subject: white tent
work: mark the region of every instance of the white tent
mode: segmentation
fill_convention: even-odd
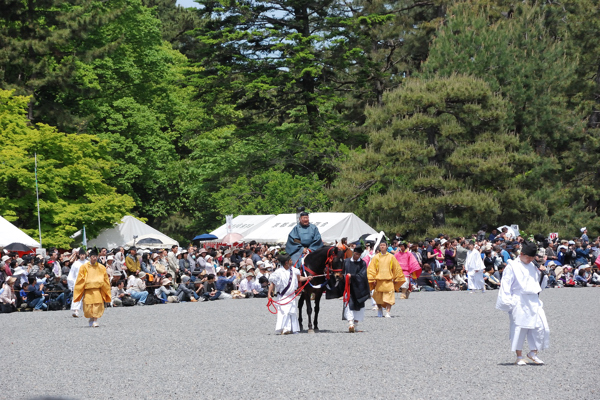
[[[110,249],[125,245],[129,242],[133,242],[135,236],[142,238],[152,238],[160,240],[162,243],[161,248],[170,247],[175,244],[178,245],[178,242],[132,216],[126,216],[122,218],[121,223],[117,224],[112,228],[107,229],[101,232],[97,238],[88,241],[88,248],[95,246],[99,248],[104,247]],[[147,246],[141,245],[141,247],[156,247],[154,246]]]
[[[340,240],[346,236],[348,239],[348,243],[358,240],[362,234],[372,234],[377,232],[353,213],[311,213],[309,216],[311,222],[319,228],[323,242],[330,244]],[[245,241],[253,240],[263,243],[285,243],[291,230],[296,224],[296,214],[280,214],[243,236]]]
[[[246,236],[253,230],[258,228],[271,219],[275,217],[275,215],[239,215],[232,219],[231,224],[231,233],[238,233],[242,235],[245,241]],[[226,223],[210,233],[216,236],[221,240],[227,235],[227,230]]]
[[[29,247],[34,248],[40,248],[40,244],[35,240],[8,221],[4,218],[0,216],[0,247],[6,246],[12,243],[21,243]]]

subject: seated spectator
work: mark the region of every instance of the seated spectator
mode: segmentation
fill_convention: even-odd
[[[146,272],[140,271],[137,276],[132,274],[128,279],[127,286],[127,292],[133,299],[137,301],[137,305],[145,305],[146,300],[148,296],[148,291],[146,291],[146,285],[144,280],[146,276]]]
[[[166,267],[162,261],[162,256],[158,253],[154,253],[152,256],[153,261],[152,264],[154,269],[158,275],[162,277],[166,274]]]
[[[600,273],[598,267],[594,267],[592,275],[591,284],[596,286],[600,285]]]
[[[424,291],[435,291],[436,286],[431,271],[431,266],[426,262],[423,266],[423,271],[421,275],[417,279],[417,285]]]
[[[459,291],[460,287],[453,281],[451,273],[449,270],[444,270],[443,273],[443,277],[445,285],[448,290],[455,291]]]
[[[489,265],[485,267],[484,280],[487,285],[490,289],[498,289],[500,286],[500,282],[494,275],[494,269],[493,265]]]
[[[456,272],[453,276],[453,281],[460,289],[461,290],[467,290],[468,287],[465,275],[464,268],[461,268],[460,270]]]
[[[201,287],[196,290],[194,288],[194,284],[190,281],[190,277],[186,275],[181,277],[181,282],[177,289],[176,295],[178,298],[179,302],[186,301],[197,302],[199,297],[198,291],[203,292],[203,287]]]
[[[161,286],[157,289],[155,291],[155,295],[165,303],[168,301],[168,297],[171,296],[177,296],[177,292],[176,290],[172,288],[171,283],[172,285],[172,280],[168,278],[163,278],[161,282]]]
[[[252,272],[248,272],[245,280],[241,281],[239,289],[242,294],[247,298],[252,298],[257,294],[260,289],[260,285],[254,279],[254,275]]]
[[[62,305],[62,309],[66,309],[70,306],[72,299],[73,292],[69,289],[67,279],[67,275],[63,275],[56,284],[52,286],[52,291],[60,294],[54,299]]]
[[[0,313],[11,313],[16,311],[17,298],[14,292],[14,285],[17,279],[17,278],[13,276],[9,276],[6,280],[2,286],[2,292],[0,295]]]
[[[258,279],[258,281],[260,288],[256,290],[259,293],[255,294],[255,297],[260,298],[264,298],[268,297],[268,293],[269,281],[267,277],[263,276]]]
[[[36,278],[30,275],[29,280],[29,284],[26,289],[27,295],[27,304],[29,308],[33,308],[34,311],[47,310],[47,306],[45,303],[45,296],[47,296],[43,293],[44,283],[36,284]]]
[[[125,282],[124,280],[120,280],[113,284],[111,291],[112,302],[113,306],[119,307],[123,305],[123,299],[131,296],[124,290]]]
[[[202,294],[203,298],[203,302],[208,300],[213,301],[219,299],[221,293],[216,289],[215,282],[215,274],[208,274],[204,283],[204,293]]]
[[[228,271],[223,268],[217,273],[217,278],[215,286],[217,290],[221,292],[220,299],[230,299],[231,295],[228,292],[232,291],[227,287],[235,282],[236,276],[234,275],[226,276]]]
[[[578,270],[575,274],[575,282],[579,285],[585,287],[586,287],[591,280],[591,273],[587,271],[592,269],[591,268],[589,264],[582,264],[584,265],[580,265]]]

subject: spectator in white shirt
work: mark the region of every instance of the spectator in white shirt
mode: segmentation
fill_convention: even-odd
[[[245,279],[240,282],[240,292],[245,295],[246,298],[250,298],[254,297],[254,295],[258,294],[261,289],[259,284],[254,279],[254,272],[248,272]]]

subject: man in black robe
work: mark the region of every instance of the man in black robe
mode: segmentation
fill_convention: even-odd
[[[367,275],[367,266],[364,260],[360,257],[364,250],[359,246],[354,249],[352,257],[344,260],[343,269],[343,273],[344,279],[349,279],[350,294],[348,299],[344,298],[344,302],[348,301],[348,304],[344,303],[344,312],[343,319],[348,320],[350,333],[354,333],[356,329],[357,324],[364,319],[365,302],[370,296],[370,290]]]

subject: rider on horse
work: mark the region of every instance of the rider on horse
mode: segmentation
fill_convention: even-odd
[[[300,215],[300,221],[291,231],[288,236],[288,240],[286,246],[286,253],[291,256],[292,261],[292,265],[296,265],[297,261],[302,257],[305,248],[306,248],[312,251],[322,248],[323,244],[319,230],[315,225],[309,222],[309,214],[303,211]]]

